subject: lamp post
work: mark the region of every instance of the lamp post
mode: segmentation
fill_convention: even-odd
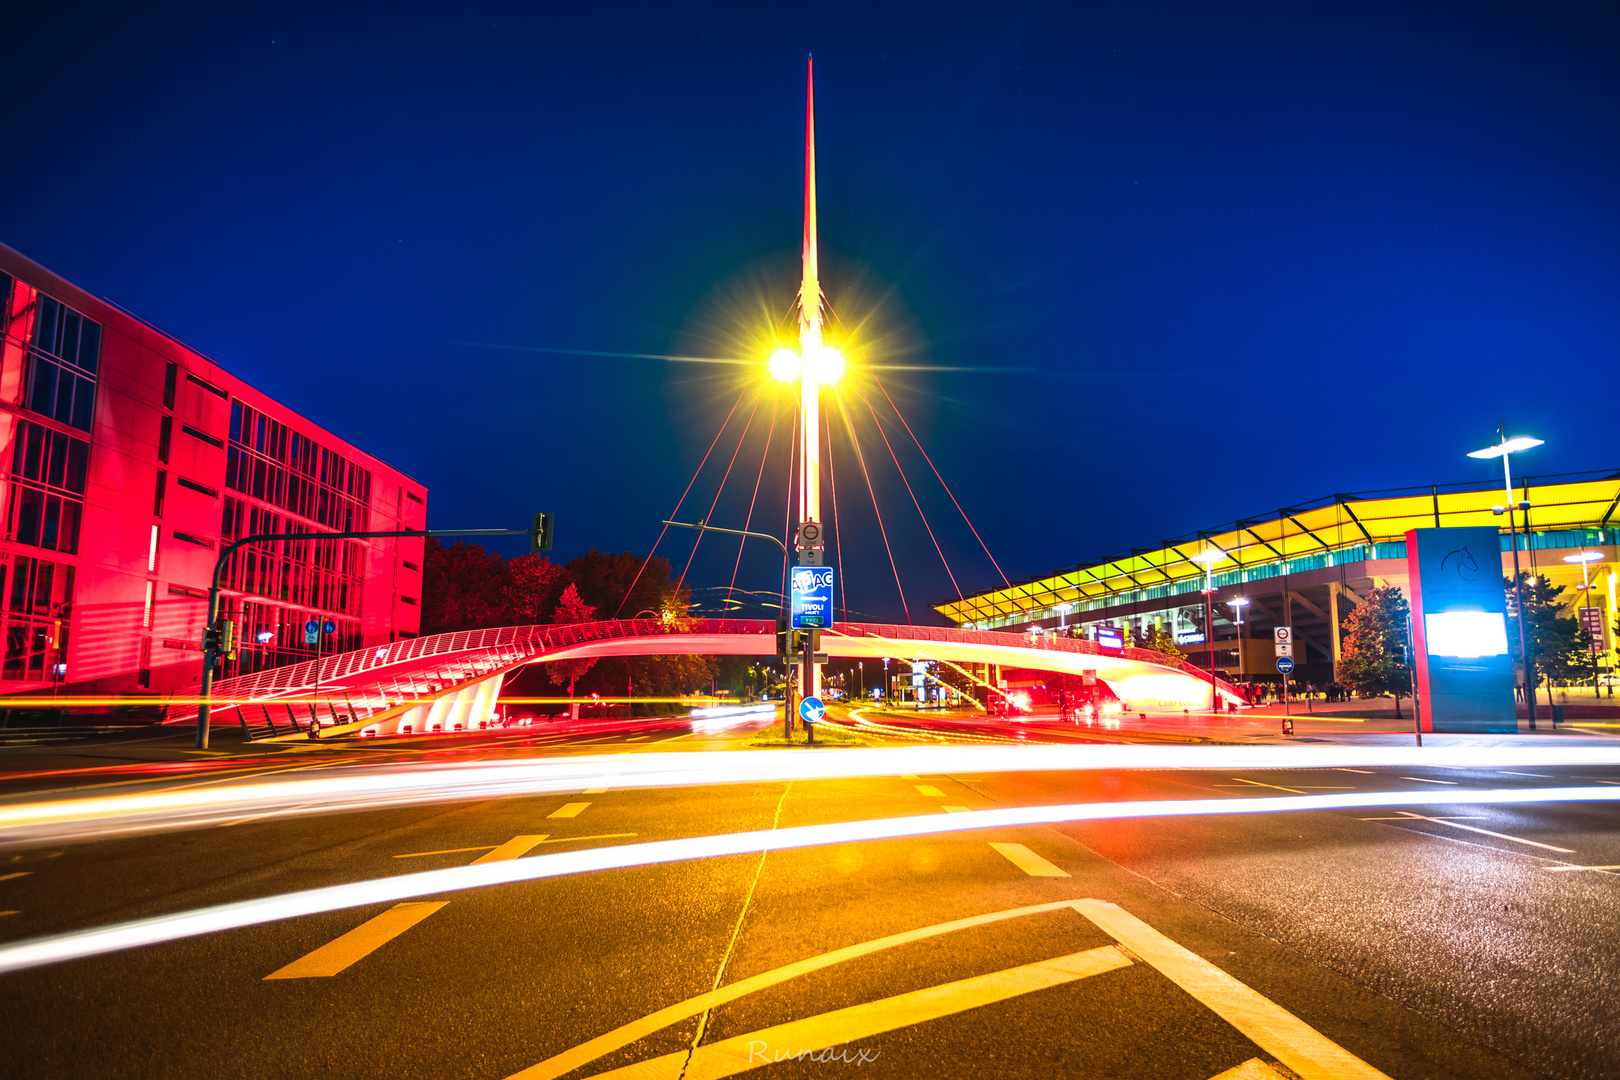
[[[1060,636],[1066,636],[1066,616],[1068,612],[1074,609],[1075,605],[1069,602],[1064,602],[1056,605],[1057,609],[1060,613]]]
[[[1583,609],[1591,612],[1590,593],[1590,585],[1588,563],[1602,558],[1601,553],[1582,550],[1578,555],[1565,556],[1564,562],[1579,563],[1582,569],[1583,581],[1582,591],[1583,595]],[[1597,666],[1597,659],[1599,639],[1595,636],[1588,652],[1593,662],[1593,686],[1595,700],[1599,695],[1599,688]],[[1589,623],[1595,621],[1588,614],[1585,621]]]
[[[1205,598],[1206,618],[1206,648],[1208,657],[1211,692],[1211,713],[1219,713],[1217,689],[1216,691],[1213,627],[1213,601],[1214,589],[1212,577],[1212,566],[1226,557],[1225,553],[1217,549],[1207,549],[1191,557],[1194,561],[1204,565],[1206,580],[1205,587],[1202,591]]]
[[[1526,644],[1525,615],[1516,530],[1513,513],[1515,507],[1511,479],[1509,456],[1513,453],[1544,445],[1544,441],[1527,436],[1507,437],[1504,422],[1499,424],[1499,444],[1470,452],[1469,457],[1486,460],[1497,457],[1502,458],[1507,502],[1505,507],[1493,507],[1493,513],[1500,515],[1505,509],[1509,519],[1514,575],[1514,584],[1525,685],[1529,730],[1536,730],[1537,725],[1534,689],[1533,669]],[[1530,504],[1526,501],[1516,505],[1518,510],[1528,510]]]
[[[1239,668],[1240,683],[1246,681],[1246,665],[1244,653],[1241,618],[1243,607],[1249,604],[1249,600],[1244,597],[1237,597],[1230,601],[1228,605],[1235,609],[1237,632]]]

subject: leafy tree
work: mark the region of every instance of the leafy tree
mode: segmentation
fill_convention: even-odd
[[[1531,656],[1531,677],[1526,680],[1526,686],[1536,687],[1545,679],[1550,702],[1552,681],[1578,681],[1591,679],[1593,671],[1590,632],[1581,627],[1577,618],[1563,616],[1561,598],[1566,586],[1553,586],[1544,575],[1533,578],[1526,572],[1520,572],[1525,611],[1525,644]],[[1509,647],[1516,667],[1522,672],[1525,667],[1519,641],[1518,620],[1513,578],[1504,578],[1509,614]]]
[[[556,605],[552,620],[554,624],[563,625],[594,621],[596,608],[582,601],[575,585],[570,583],[563,592]],[[568,685],[570,699],[574,697],[577,682],[596,662],[596,658],[580,658],[554,662],[547,665],[548,676],[555,685]],[[571,705],[571,715],[578,719],[578,705]]]
[[[506,564],[510,580],[503,597],[505,618],[513,625],[518,625],[550,622],[559,599],[569,582],[567,571],[541,554],[527,554],[509,560]]]
[[[578,595],[598,612],[601,618],[634,618],[645,610],[662,611],[671,588],[669,583],[670,565],[666,559],[654,558],[647,560],[644,571],[641,559],[627,551],[619,554],[604,553],[594,549],[570,561],[565,567],[568,577],[578,586]]]
[[[1398,586],[1373,588],[1362,603],[1351,612],[1345,620],[1337,679],[1354,694],[1361,697],[1379,697],[1391,693],[1396,699],[1396,719],[1401,718],[1400,698],[1411,691],[1412,675],[1406,648],[1409,606]]]
[[[1178,668],[1185,659],[1185,655],[1176,645],[1172,634],[1156,623],[1149,626],[1147,633],[1140,638],[1139,647],[1163,655],[1165,664]]]
[[[475,544],[458,542],[446,547],[433,536],[426,539],[423,574],[422,633],[429,634],[507,624],[506,601],[512,578],[502,557]]]

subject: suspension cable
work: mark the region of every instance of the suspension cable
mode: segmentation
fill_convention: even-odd
[[[873,380],[912,439],[965,522],[1007,587],[1011,589],[1011,583],[976,529],[972,524],[961,505],[953,494],[917,437],[910,427],[878,377],[873,373]]]
[[[794,486],[795,469],[798,458],[799,428],[801,419],[800,410],[795,409],[789,456],[789,467],[786,488],[787,493],[784,517],[784,536],[790,535],[791,519],[794,502]],[[782,560],[781,591],[779,595],[779,613],[788,611],[787,590],[787,579],[789,562],[787,550],[784,545]]]
[[[678,519],[680,507],[691,490],[713,450],[747,391],[749,387],[745,385],[731,408],[694,474],[670,516],[670,520]],[[666,524],[642,564],[616,610],[614,618],[618,618],[624,606],[670,526]]]
[[[705,524],[711,520],[747,435],[760,403],[757,398],[732,455],[707,515],[703,520]],[[676,592],[678,593],[683,584],[702,539],[705,531],[700,529],[686,563],[676,584]]]
[[[834,544],[837,555],[837,575],[840,583],[839,589],[843,599],[844,621],[848,622],[847,597],[847,582],[844,576],[837,507],[835,471],[833,461],[831,427],[824,399],[822,399],[823,422],[822,426],[826,434],[827,463],[831,494],[832,520],[835,535]]]
[[[744,525],[744,532],[751,528],[751,520],[774,436],[774,427],[779,415],[780,395],[773,400],[773,410],[754,490]],[[727,588],[726,608],[722,619],[729,619],[735,591],[735,583],[747,538],[742,536],[739,540],[739,549],[730,582]]]
[[[890,453],[897,470],[917,510],[931,541],[935,547],[954,589],[960,597],[962,592],[935,537],[924,513],[889,441],[881,423],[878,419],[869,400],[863,392],[857,390],[863,401],[867,405],[878,431]]]
[[[874,511],[896,583],[908,625],[912,622],[905,596],[876,497],[875,493],[854,426],[842,394],[835,387],[834,392],[837,399],[855,450],[857,458],[871,497]]]

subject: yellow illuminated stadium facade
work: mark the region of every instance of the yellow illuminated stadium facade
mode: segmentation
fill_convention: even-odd
[[[1375,586],[1396,585],[1408,591],[1405,532],[1413,528],[1485,525],[1500,528],[1504,576],[1512,575],[1508,519],[1492,511],[1507,500],[1502,486],[1440,485],[1337,495],[1010,585],[934,605],[958,626],[977,629],[1075,633],[1092,639],[1100,627],[1113,627],[1139,639],[1155,624],[1172,634],[1189,661],[1203,668],[1210,662],[1206,625],[1212,621],[1215,668],[1236,675],[1276,677],[1272,628],[1292,626],[1299,677],[1322,684],[1332,679],[1340,648],[1340,626],[1351,608]],[[1520,569],[1564,586],[1569,616],[1588,604],[1601,612],[1600,669],[1614,670],[1617,575],[1620,571],[1620,471],[1515,479],[1514,499],[1531,505],[1518,519]],[[1598,556],[1585,564],[1590,590],[1584,593],[1581,563],[1565,559],[1584,552]],[[1206,618],[1206,583],[1213,586],[1213,619]]]

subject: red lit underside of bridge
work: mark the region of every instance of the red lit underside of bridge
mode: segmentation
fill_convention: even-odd
[[[354,719],[343,727],[391,735],[408,726],[413,731],[472,729],[490,717],[506,676],[527,664],[591,657],[669,655],[774,656],[776,647],[774,621],[688,619],[672,625],[656,620],[616,620],[563,625],[510,626],[439,634],[331,656],[319,661],[319,697],[323,724],[332,710]],[[834,658],[985,664],[1076,675],[1093,670],[1129,707],[1148,709],[1208,708],[1210,675],[1189,665],[1167,666],[1159,654],[1132,648],[1114,651],[1084,640],[948,628],[862,623],[837,623],[821,637],[823,651]],[[215,723],[243,725],[254,736],[269,734],[273,724],[290,734],[308,721],[312,693],[317,686],[315,662],[310,661],[216,682],[213,697]],[[198,698],[181,694],[169,703],[165,722],[195,723]],[[1216,689],[1226,700],[1238,701],[1235,689],[1217,678]]]

